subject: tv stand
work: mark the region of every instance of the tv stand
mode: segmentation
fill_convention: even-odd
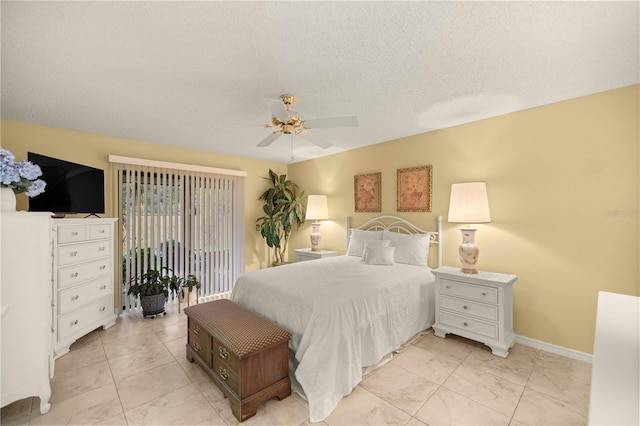
[[[84,217],[86,218],[95,217],[100,219],[100,215],[99,217],[96,213],[91,213],[86,216]]]

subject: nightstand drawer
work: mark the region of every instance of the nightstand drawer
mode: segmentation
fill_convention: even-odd
[[[457,298],[446,296],[441,296],[440,303],[441,308],[457,312],[463,315],[470,315],[493,321],[498,321],[498,305],[490,305],[473,302]]]
[[[440,314],[440,323],[459,328],[460,329],[465,330],[491,338],[498,338],[498,324],[493,324],[449,313],[441,311]]]
[[[498,303],[498,292],[496,288],[473,284],[467,284],[446,279],[440,279],[440,293],[453,295],[484,302],[487,303]]]

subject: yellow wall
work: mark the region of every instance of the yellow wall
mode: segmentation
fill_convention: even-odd
[[[269,167],[277,173],[286,173],[286,165],[282,164],[192,150],[182,149],[168,146],[74,131],[2,119],[0,131],[2,147],[11,151],[17,159],[26,159],[28,151],[104,169],[106,180],[105,194],[106,198],[106,217],[117,217],[117,207],[114,203],[115,169],[108,162],[108,155],[115,155],[236,170],[242,170],[247,172],[245,188],[245,219],[246,237],[245,262],[247,270],[258,269],[270,264],[270,254],[259,233],[255,231],[255,219],[263,214],[261,204],[257,202],[259,196],[268,186],[267,178]],[[25,194],[18,194],[17,199],[17,210],[24,210],[28,209],[28,200]]]
[[[323,247],[345,253],[345,216],[350,215],[355,226],[376,214],[354,213],[353,178],[355,174],[382,172],[382,213],[402,216],[424,228],[434,229],[436,215],[444,216],[444,265],[458,265],[457,248],[461,240],[458,224],[446,224],[450,187],[451,183],[481,180],[487,182],[492,223],[478,225],[476,240],[481,250],[479,265],[481,269],[519,275],[514,290],[515,332],[520,335],[585,352],[592,353],[597,295],[598,290],[640,295],[639,239],[640,85],[625,88],[406,138],[286,166],[279,164],[72,131],[6,120],[2,120],[1,145],[22,159],[31,151],[105,169],[112,174],[107,161],[109,154],[248,171],[246,200],[246,270],[264,267],[270,262],[264,242],[255,230],[255,219],[262,215],[261,204],[256,201],[266,187],[264,179],[270,167],[278,173],[286,173],[308,194],[328,194],[331,220],[322,223]],[[428,164],[433,165],[433,213],[396,213],[396,169]],[[310,224],[306,224],[291,237],[290,248],[309,247]],[[111,182],[107,182],[107,209],[115,217]],[[26,196],[18,195],[18,209],[26,209]]]
[[[345,217],[349,214],[355,227],[375,214],[354,213],[353,180],[355,174],[382,172],[382,213],[404,217],[424,228],[435,229],[435,216],[444,216],[444,265],[458,266],[457,249],[461,241],[459,225],[446,223],[450,185],[457,182],[483,181],[487,183],[492,223],[477,225],[476,242],[480,248],[479,269],[519,275],[514,288],[514,319],[516,334],[592,354],[597,297],[600,290],[640,296],[639,206],[640,178],[639,85],[629,87],[375,145],[289,166],[289,176],[309,194],[327,194],[331,219],[321,224],[322,248],[345,251]],[[428,164],[433,165],[433,213],[396,213],[396,169]],[[310,223],[292,237],[291,247],[309,247]]]

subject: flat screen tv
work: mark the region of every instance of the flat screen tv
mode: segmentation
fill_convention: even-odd
[[[29,211],[45,211],[60,215],[71,213],[83,213],[96,215],[105,212],[104,183],[104,174],[103,170],[34,153],[28,151],[28,160],[41,168],[43,175],[39,178],[46,182],[45,192],[39,195],[29,199]]]

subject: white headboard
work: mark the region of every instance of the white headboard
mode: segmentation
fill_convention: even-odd
[[[357,228],[352,228],[349,215],[346,217],[347,239],[347,248],[348,250],[352,229],[356,229],[377,231],[386,230],[406,234],[430,234],[430,243],[437,245],[437,267],[442,267],[442,216],[437,216],[437,231],[426,231],[399,217],[388,215],[383,215],[372,218]]]

